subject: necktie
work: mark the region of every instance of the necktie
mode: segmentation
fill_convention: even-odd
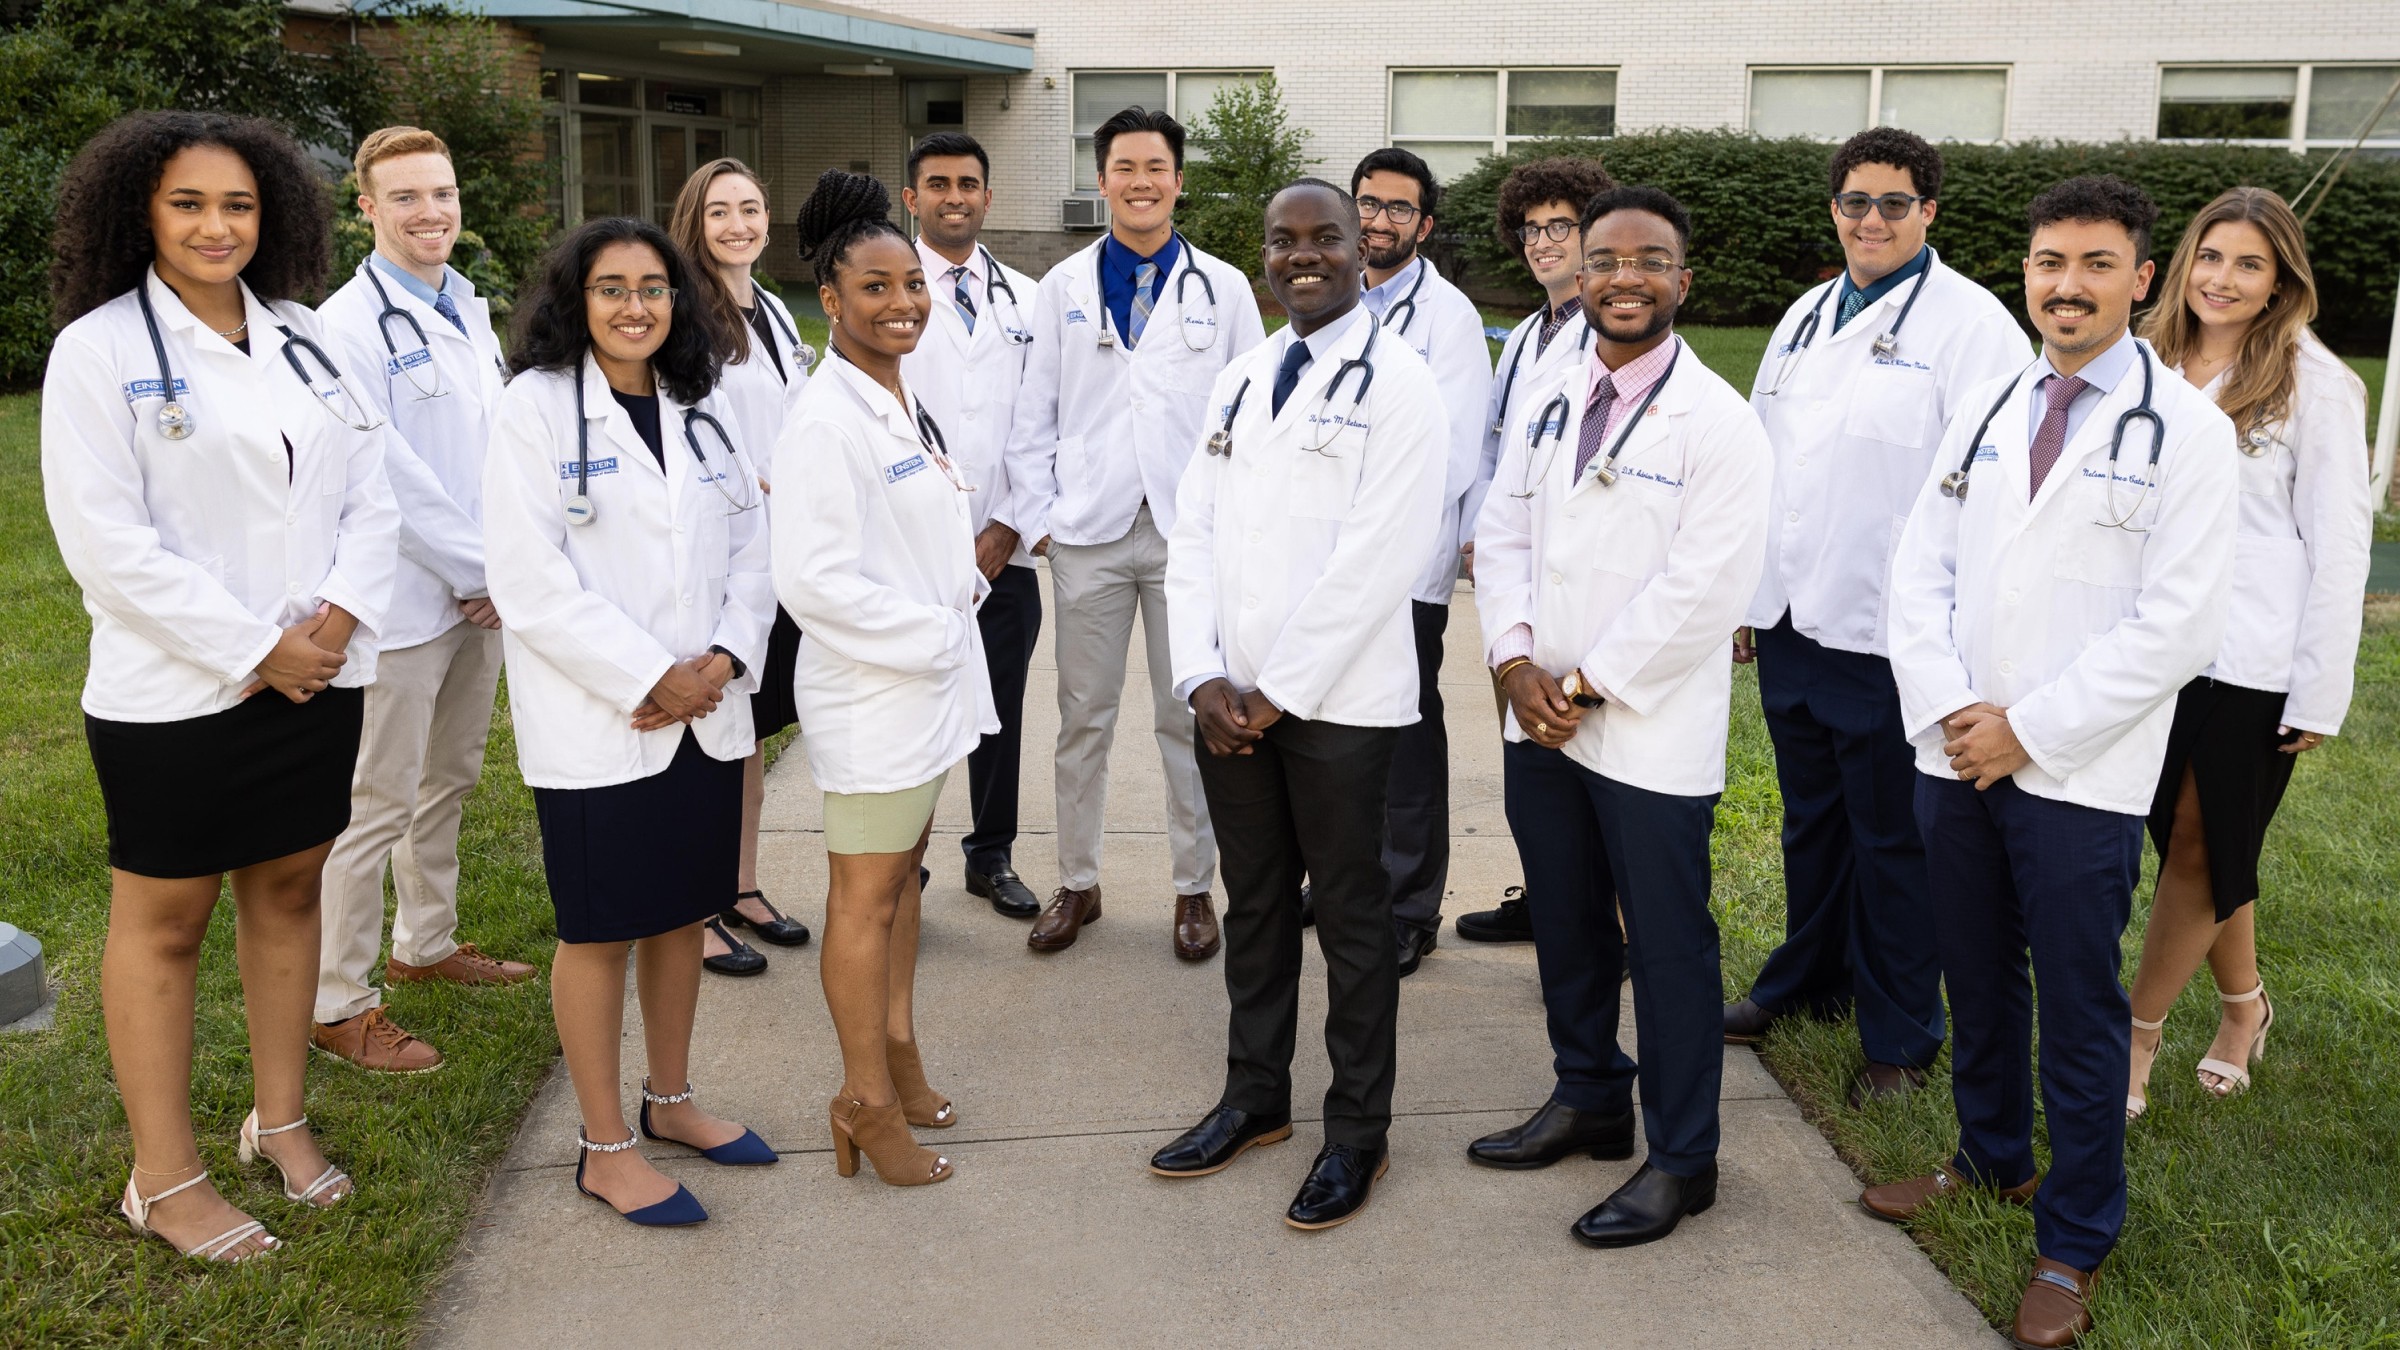
[[[976,310],[968,283],[968,270],[965,265],[952,267],[948,274],[953,279],[953,296],[954,304],[969,334],[973,333],[976,317]]]
[[[1272,394],[1272,413],[1278,415],[1296,386],[1301,370],[1311,361],[1311,353],[1305,342],[1295,341],[1287,351],[1279,368]]]
[[[1600,378],[1586,407],[1581,426],[1573,482],[1580,482],[1591,461],[1600,454],[1605,436],[1606,413],[1614,402],[1616,393],[1612,375],[1604,373]]]
[[[467,331],[462,316],[455,303],[446,291],[437,292],[433,303],[437,313],[450,322],[463,336]]]
[[[1154,305],[1159,268],[1153,263],[1141,262],[1135,269],[1136,290],[1131,302],[1129,328],[1129,345],[1138,345]]]
[[[2045,410],[2030,449],[2030,472],[2031,494],[2038,494],[2043,482],[2062,453],[2070,409],[2075,399],[2089,386],[2079,378],[2053,375],[2044,380]]]
[[[1864,309],[1869,302],[1863,290],[1853,288],[1844,296],[1836,317],[1835,332],[1839,331],[1860,312]]]

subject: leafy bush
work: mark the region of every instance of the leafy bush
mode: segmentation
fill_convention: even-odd
[[[1235,82],[1220,89],[1207,112],[1195,119],[1187,134],[1186,194],[1176,218],[1183,234],[1200,248],[1255,278],[1260,275],[1264,207],[1273,193],[1321,162],[1305,153],[1310,131],[1291,126],[1272,73],[1254,82]]]
[[[1518,296],[1531,309],[1539,295],[1515,248],[1505,247],[1493,231],[1498,183],[1517,162],[1559,154],[1596,155],[1619,181],[1658,184],[1681,199],[1694,216],[1692,323],[1771,324],[1799,294],[1840,268],[1841,254],[1827,214],[1829,145],[1804,139],[1771,140],[1743,133],[1667,131],[1530,143],[1484,161],[1447,190],[1444,232],[1482,290]],[[1988,285],[2015,312],[2021,312],[2025,204],[2046,185],[2080,173],[2112,172],[2142,185],[2163,212],[2154,251],[2163,265],[2189,219],[2222,189],[2235,185],[2262,186],[2294,198],[2324,160],[2257,147],[2122,142],[1944,146],[1946,172],[1940,211],[1929,238],[1947,262]],[[2400,284],[2400,162],[2354,160],[2310,223],[2310,250],[2323,305],[2317,331],[2339,349],[2378,350],[2388,334],[2395,286]]]

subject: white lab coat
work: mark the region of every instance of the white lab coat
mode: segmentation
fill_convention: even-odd
[[[749,328],[750,358],[724,366],[714,400],[731,412],[726,424],[742,451],[762,470],[809,376],[787,336],[799,332],[784,304],[762,286],[753,286],[754,304],[768,311],[768,326],[775,336],[776,350],[773,356],[761,349],[756,328]]]
[[[386,420],[382,461],[399,511],[399,559],[392,600],[379,636],[387,651],[411,647],[438,637],[463,618],[458,601],[487,594],[481,521],[482,481],[490,423],[504,385],[501,350],[484,300],[453,270],[445,284],[468,330],[464,333],[389,275],[376,278],[396,309],[415,320],[426,338],[422,347],[401,317],[389,320],[389,347],[377,325],[384,303],[366,273],[368,262],[317,311],[336,361],[361,386]],[[446,391],[438,398],[421,398],[416,386]]]
[[[942,274],[952,265],[918,241],[933,302],[932,313],[916,349],[902,359],[904,383],[944,433],[950,456],[963,479],[977,488],[969,497],[973,533],[978,534],[996,517],[1009,524],[1011,485],[1005,458],[1015,410],[1024,381],[1029,345],[1011,340],[1010,332],[1031,336],[1031,315],[1009,299],[1009,292],[1028,304],[1037,293],[1037,282],[978,249],[970,265],[977,278],[973,291],[981,308],[971,334],[955,306],[953,288]],[[1034,566],[1029,547],[1039,538],[1021,538],[1010,562],[1018,566]],[[996,263],[1009,289],[995,295],[984,273]]]
[[[153,270],[143,272],[181,401],[193,419],[189,438],[168,441],[158,431],[160,366],[132,290],[69,323],[52,346],[41,403],[41,464],[46,504],[64,563],[83,591],[93,630],[81,707],[93,717],[122,722],[166,722],[208,715],[234,706],[285,629],[309,617],[321,601],[341,607],[359,620],[335,687],[371,684],[396,561],[398,520],[381,464],[382,433],[355,430],[292,373],[278,326],[324,344],[322,326],[306,307],[285,300],[270,305],[242,287],[251,346],[247,356],[196,318]],[[343,378],[359,411],[371,411],[358,381]]]
[[[1757,628],[1773,627],[1789,610],[1796,632],[1835,650],[1885,656],[1885,586],[1891,555],[1947,426],[1962,414],[1979,418],[1985,407],[1968,407],[1967,392],[2025,367],[2030,342],[1994,295],[1936,258],[1889,358],[1875,353],[1874,342],[1894,323],[1917,280],[1903,281],[1834,332],[1841,279],[1812,288],[1793,305],[1774,331],[1750,396],[1775,453],[1776,475],[1761,582],[1743,621]],[[1820,298],[1824,310],[1812,344],[1793,353],[1785,350]],[[1788,377],[1779,393],[1767,394],[1789,357]]]
[[[984,734],[1000,729],[974,611],[991,588],[974,563],[971,495],[954,485],[920,437],[914,413],[845,358],[829,353],[776,447],[773,478],[810,485],[806,492],[779,491],[771,498],[775,591],[803,632],[797,660],[795,699],[812,776],[829,793],[884,793],[920,786],[961,762]]]
[[[1613,486],[1573,473],[1588,380],[1588,360],[1555,366],[1510,434],[1475,533],[1478,603],[1486,656],[1517,624],[1531,625],[1534,663],[1560,679],[1579,668],[1606,693],[1604,706],[1586,711],[1564,752],[1586,768],[1620,782],[1660,793],[1698,797],[1723,790],[1731,693],[1730,637],[1758,580],[1773,467],[1764,432],[1744,398],[1685,347],[1658,398],[1624,443]],[[1552,396],[1564,390],[1569,408],[1561,441],[1544,438],[1528,472],[1528,431]],[[1506,740],[1525,739],[1511,711],[1504,729]],[[1532,499],[1517,495],[1530,480]]]
[[[2242,687],[2287,691],[2283,723],[2325,735],[2338,734],[2351,698],[2373,529],[2364,385],[2311,333],[2301,340],[2291,415],[2264,430],[2270,442],[2261,456],[2241,456],[2231,604],[2224,643],[2207,675]],[[2223,375],[2201,392],[2214,400]]]
[[[738,512],[709,480],[684,439],[684,408],[659,389],[664,473],[588,354],[579,372],[528,370],[510,381],[496,417],[485,480],[487,570],[492,598],[502,618],[509,700],[523,778],[532,787],[576,789],[615,785],[656,775],[670,766],[687,726],[636,731],[629,719],[672,665],[725,646],[745,668],[713,711],[687,725],[703,751],[719,761],[742,760],[755,748],[748,693],[756,690],[773,611],[762,508]],[[591,470],[584,490],[595,511],[589,524],[569,526],[564,505],[577,490],[576,381],[583,391]],[[735,475],[758,476],[737,435]],[[728,415],[713,393],[697,406],[722,420]],[[723,454],[703,424],[698,433],[711,456]]]
[[[1219,376],[1203,441],[1220,428],[1246,381],[1249,387],[1231,421],[1232,457],[1196,453],[1180,487],[1166,575],[1174,686],[1185,698],[1206,679],[1222,674],[1240,691],[1257,690],[1294,717],[1354,726],[1403,726],[1419,721],[1417,668],[1408,575],[1392,561],[1422,556],[1441,532],[1449,452],[1444,411],[1423,361],[1391,332],[1382,332],[1372,355],[1375,376],[1359,409],[1350,406],[1361,375],[1353,370],[1323,411],[1320,402],[1344,360],[1358,357],[1377,321],[1361,307],[1310,340],[1313,357],[1277,415],[1271,389],[1294,334],[1287,327]],[[1320,454],[1306,448],[1324,433],[1320,417],[1345,422]]]
[[[1030,315],[1034,332],[1006,456],[1011,489],[1006,521],[1032,546],[1047,535],[1069,545],[1102,544],[1124,537],[1145,500],[1161,535],[1172,533],[1176,486],[1202,433],[1210,390],[1219,372],[1261,341],[1265,333],[1250,283],[1239,270],[1204,253],[1184,238],[1174,272],[1163,280],[1140,347],[1128,349],[1120,332],[1111,348],[1098,346],[1102,307],[1098,263],[1105,237],[1055,265],[1038,286]],[[1216,302],[1211,309],[1199,277],[1213,286]],[[1179,285],[1192,302],[1188,311],[1177,301]],[[1200,276],[1182,282],[1193,267]]]
[[[2147,484],[2147,438],[2139,424],[2130,430],[2117,467],[2116,508],[2107,508],[2109,442],[2120,415],[2141,401],[2140,361],[2085,416],[2029,502],[2029,372],[1987,424],[1964,503],[1940,495],[1939,480],[1957,467],[2006,380],[1977,388],[1945,437],[1903,534],[1890,581],[1891,659],[1919,771],[1952,779],[1940,719],[1981,700],[2003,708],[2032,761],[2013,776],[2029,794],[2107,811],[2148,814],[2179,689],[2209,666],[2224,636],[2233,577],[2237,453],[2231,424],[2210,400],[2157,360],[2143,343],[2154,377],[2153,407],[2167,425],[2157,486],[2130,520],[2139,533],[2101,523],[2134,508],[2134,493]]]
[[[1535,349],[1538,331],[1548,309],[1538,309],[1513,329],[1504,343],[1488,389],[1479,463],[1475,478],[1462,503],[1458,546],[1462,548],[1472,541],[1508,436],[1518,429],[1533,406],[1527,399],[1539,388],[1545,399],[1555,391],[1556,373],[1560,364],[1581,364],[1590,358],[1591,332],[1579,301],[1546,348]]]
[[[1413,313],[1403,304],[1414,282],[1409,272],[1395,278],[1400,284],[1383,317],[1387,333],[1406,342],[1428,366],[1438,392],[1445,428],[1444,512],[1438,539],[1428,548],[1426,563],[1410,594],[1417,601],[1448,605],[1460,572],[1461,511],[1478,475],[1493,392],[1490,354],[1480,311],[1421,254],[1415,264],[1422,278]]]

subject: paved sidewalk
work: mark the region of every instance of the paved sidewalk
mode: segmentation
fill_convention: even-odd
[[[1103,920],[1064,954],[1029,953],[1023,924],[1002,919],[960,889],[958,840],[967,823],[964,771],[953,776],[936,821],[919,988],[919,1036],[934,1082],[958,1103],[960,1126],[923,1135],[959,1168],[951,1182],[912,1190],[834,1175],[824,1110],[841,1077],[811,947],[769,952],[766,976],[704,983],[693,1074],[711,1108],[752,1125],[784,1154],[773,1169],[719,1169],[663,1145],[651,1155],[706,1203],[713,1220],[695,1230],[640,1231],[572,1189],[576,1111],[563,1071],[539,1095],[422,1329],[427,1347],[1168,1345],[1573,1345],[1993,1347],[2000,1341],[1903,1234],[1856,1209],[1857,1182],[1748,1052],[1728,1048],[1720,1202],[1659,1245],[1596,1253],[1570,1241],[1565,1227],[1636,1166],[1577,1158],[1534,1174],[1492,1172],[1465,1161],[1464,1143],[1531,1110],[1552,1081],[1531,948],[1460,943],[1445,925],[1441,946],[1403,986],[1392,1170],[1359,1220],[1319,1235],[1289,1230],[1280,1217],[1322,1138],[1315,1124],[1324,1085],[1322,960],[1309,949],[1295,1077],[1296,1136],[1209,1179],[1169,1183],[1144,1171],[1146,1156],[1213,1104],[1222,1081],[1226,999],[1218,960],[1188,967],[1171,955],[1163,800],[1137,641],[1112,767]],[[1498,749],[1469,594],[1454,607],[1445,688],[1455,754],[1450,914],[1487,906],[1519,874],[1501,810]],[[825,871],[818,793],[797,748],[771,774],[762,879],[779,906],[821,927]],[[1056,884],[1049,751],[1057,722],[1046,632],[1028,698],[1026,804],[1016,863],[1037,891]],[[627,1101],[641,1075],[638,1009],[627,1016]]]

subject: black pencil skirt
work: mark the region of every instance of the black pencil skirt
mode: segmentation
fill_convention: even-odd
[[[88,743],[102,795],[111,867],[151,878],[190,878],[216,875],[302,852],[337,837],[349,824],[352,783],[363,723],[364,690],[331,687],[298,704],[270,689],[217,713],[168,722],[132,723],[85,717]]]
[[[755,735],[762,744],[766,738],[795,724],[797,720],[795,689],[797,655],[802,631],[788,613],[778,604],[760,677],[759,690],[750,696]]]
[[[2202,820],[2215,916],[2221,923],[2259,895],[2257,868],[2266,832],[2290,782],[2297,757],[2278,748],[2293,738],[2278,733],[2287,694],[2226,684],[2202,676],[2179,691],[2164,763],[2148,820],[2149,834],[2161,858],[2167,857],[2178,798],[2187,769],[2193,778]]]
[[[630,941],[651,937],[696,923],[731,905],[737,888],[743,762],[716,760],[705,753],[687,727],[670,766],[649,778],[592,789],[532,789],[559,940],[570,943]]]

